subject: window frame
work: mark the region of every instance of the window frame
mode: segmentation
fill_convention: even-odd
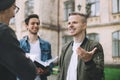
[[[91,40],[94,40],[99,42],[99,34],[97,33],[89,33],[88,35],[87,33],[87,38]],[[93,39],[89,37],[95,37]]]
[[[86,4],[89,3],[93,3],[91,6],[91,12],[90,17],[96,17],[100,15],[100,0],[86,0]]]
[[[120,30],[119,31],[116,31],[112,33],[112,56],[114,58],[114,57],[120,57],[120,49],[119,49],[120,48]],[[114,37],[116,37],[114,38]],[[116,39],[115,38],[116,38]]]
[[[120,13],[120,0],[112,0],[112,12],[113,14]]]
[[[65,1],[64,4],[64,21],[67,21],[68,19],[69,14],[70,12],[74,12],[75,8],[75,4],[74,1]]]
[[[25,17],[33,13],[34,11],[34,0],[27,0],[25,3]]]

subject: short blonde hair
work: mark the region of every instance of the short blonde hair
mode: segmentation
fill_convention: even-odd
[[[79,16],[83,17],[82,20],[84,23],[87,23],[87,17],[88,19],[87,15],[86,15],[82,13],[76,12],[71,12],[73,13],[69,13],[69,16],[75,15],[79,15]]]

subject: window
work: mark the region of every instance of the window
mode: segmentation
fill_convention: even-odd
[[[91,6],[91,15],[89,16],[99,16],[100,8],[100,4],[99,0],[86,0],[87,3],[93,3]]]
[[[64,44],[73,40],[71,36],[64,36],[62,39],[62,43],[64,46]]]
[[[112,12],[115,13],[119,13],[120,11],[120,0],[112,0]]]
[[[113,53],[112,51],[113,54],[113,57],[120,57],[120,31],[117,31],[113,33],[112,36],[112,42],[113,44],[112,49]]]
[[[90,33],[92,34],[87,34],[87,36],[89,39],[99,41],[99,35],[96,33]]]
[[[68,19],[68,14],[74,11],[74,1],[68,1],[64,2],[64,20],[67,21]]]
[[[34,0],[27,0],[25,3],[25,17],[33,13],[33,10],[34,6],[33,8],[34,4]]]

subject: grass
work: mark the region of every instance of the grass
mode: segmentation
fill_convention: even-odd
[[[56,67],[53,67],[53,72],[51,73],[55,75],[58,74],[58,66],[54,66]]]
[[[106,66],[104,71],[105,73],[105,80],[120,80],[120,68],[108,68]]]
[[[120,68],[113,68],[105,67],[104,71],[105,75],[105,80],[120,80]],[[58,74],[58,66],[55,66],[53,69],[53,73],[51,73],[55,75]]]

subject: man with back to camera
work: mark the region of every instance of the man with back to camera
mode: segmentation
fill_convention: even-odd
[[[16,77],[19,77],[20,80],[34,80],[36,76],[37,70],[36,72],[36,68],[33,62],[29,59],[25,57],[24,52],[20,47],[19,45],[19,41],[18,41],[14,31],[8,26],[9,24],[10,19],[15,16],[15,13],[17,13],[19,9],[16,5],[15,2],[15,0],[0,0],[0,80],[16,80]]]
[[[104,56],[103,49],[100,43],[95,41],[89,40],[86,36],[87,19],[86,15],[81,13],[73,12],[74,13],[70,13],[69,15],[67,27],[69,34],[69,35],[73,37],[73,41],[72,41],[68,43],[63,46],[61,55],[60,57],[59,68],[60,74],[59,72],[58,80],[104,80]]]

